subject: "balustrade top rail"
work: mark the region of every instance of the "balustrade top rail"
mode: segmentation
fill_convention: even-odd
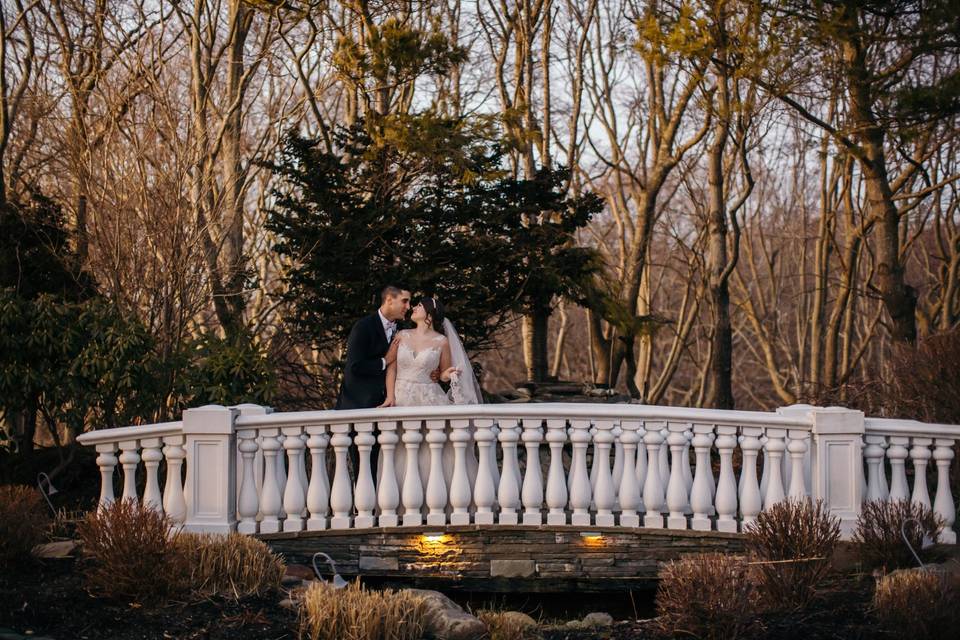
[[[238,428],[301,426],[316,424],[375,422],[386,420],[421,419],[493,419],[506,418],[557,419],[589,419],[636,420],[709,424],[723,424],[801,429],[810,429],[810,419],[803,415],[782,415],[770,412],[722,410],[629,404],[562,403],[519,403],[513,404],[458,405],[419,407],[394,407],[383,409],[359,409],[336,411],[301,411],[239,416],[235,423]]]
[[[93,445],[148,438],[160,438],[180,434],[183,427],[182,420],[166,422],[109,429],[97,430],[80,435],[77,439],[82,445]]]

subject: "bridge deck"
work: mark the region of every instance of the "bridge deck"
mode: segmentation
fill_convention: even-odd
[[[505,592],[543,592],[600,591],[649,588],[653,585],[660,564],[685,554],[704,552],[740,553],[743,549],[743,538],[740,534],[618,527],[518,526],[481,527],[469,526],[432,526],[318,531],[260,535],[263,540],[292,563],[308,564],[314,552],[322,551],[333,557],[341,574],[346,577],[360,576],[380,582],[392,582],[470,591]]]

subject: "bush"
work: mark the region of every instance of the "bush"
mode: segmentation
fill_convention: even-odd
[[[176,535],[170,536],[170,521],[163,513],[131,500],[121,500],[90,514],[78,527],[78,534],[83,546],[85,558],[82,571],[86,586],[93,593],[111,599],[155,603],[187,592],[190,572],[185,556],[178,549]]]
[[[911,546],[924,561],[929,558],[929,552],[922,551],[922,543],[925,536],[937,541],[943,526],[943,520],[930,509],[907,500],[900,501],[873,501],[864,503],[853,538],[857,546],[861,561],[868,567],[880,567],[887,571],[899,568],[908,568],[916,565],[916,560],[904,542],[902,533],[904,529]],[[912,519],[919,522],[919,527],[914,523],[903,526],[905,522]]]
[[[482,610],[477,612],[478,619],[485,624],[489,632],[489,640],[535,640],[542,637],[535,622],[531,623],[531,619],[524,614],[513,611]]]
[[[184,556],[190,569],[189,587],[195,592],[205,596],[216,595],[238,599],[251,595],[262,595],[279,589],[281,580],[285,572],[285,565],[281,558],[271,552],[268,546],[260,540],[234,532],[228,535],[183,533],[178,536],[177,548]]]
[[[935,572],[917,569],[894,572],[878,579],[873,601],[873,609],[883,628],[899,637],[920,640],[927,638],[942,637],[945,630],[956,627],[960,620],[956,610],[956,601],[943,576]]]
[[[419,640],[423,635],[426,607],[423,598],[404,591],[367,591],[359,582],[355,582],[340,590],[335,590],[327,583],[313,582],[305,593],[301,610],[300,637],[312,640]]]
[[[660,571],[656,602],[660,628],[666,633],[676,635],[689,635],[707,640],[731,640],[752,636],[758,629],[753,600],[755,593],[752,583],[748,578],[748,570],[743,558],[718,554],[696,554],[666,564]]]
[[[815,503],[807,499],[782,501],[761,512],[755,521],[746,527],[748,553],[757,559],[754,573],[761,587],[761,594],[767,604],[777,608],[801,609],[807,606],[815,596],[819,585],[829,571],[831,557],[840,537],[840,520],[829,513],[820,499]]]
[[[33,487],[17,485],[0,486],[0,567],[5,568],[22,562],[30,557],[30,551],[43,541],[49,522],[46,505],[39,491]]]

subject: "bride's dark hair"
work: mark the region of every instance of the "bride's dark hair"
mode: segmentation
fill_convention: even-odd
[[[443,306],[436,298],[428,296],[424,296],[421,301],[425,311],[430,319],[432,324],[432,328],[440,334],[444,334],[443,322],[445,317]]]

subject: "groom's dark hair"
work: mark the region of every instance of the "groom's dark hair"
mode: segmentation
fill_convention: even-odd
[[[404,288],[395,284],[388,284],[382,289],[380,298],[381,304],[386,301],[387,297],[391,297],[399,295],[405,290]]]

